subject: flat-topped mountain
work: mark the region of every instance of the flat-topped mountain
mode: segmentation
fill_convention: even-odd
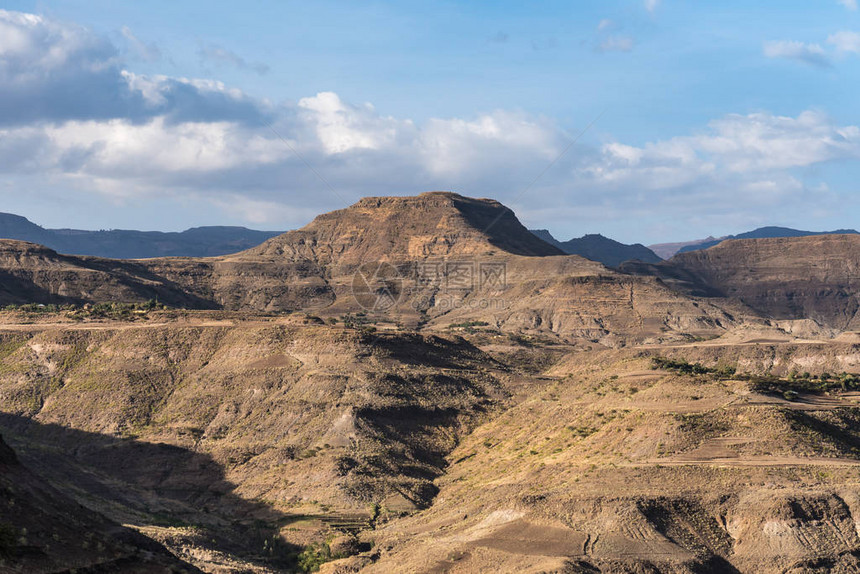
[[[378,292],[398,302],[384,316],[405,325],[425,325],[431,329],[446,329],[450,323],[482,321],[508,332],[548,333],[565,339],[578,338],[614,345],[627,340],[659,340],[718,335],[736,321],[710,302],[701,306],[684,293],[675,293],[651,278],[620,275],[595,262],[576,255],[567,255],[530,233],[507,207],[494,200],[468,198],[452,193],[434,192],[412,197],[365,198],[348,208],[321,215],[301,230],[288,232],[250,250],[219,258],[169,258],[126,261],[61,255],[35,244],[6,241],[0,252],[0,305],[28,303],[140,302],[155,299],[170,306],[255,312],[309,311],[329,318],[367,310],[368,303],[355,298],[356,273],[362,263],[391,262],[400,274],[396,282],[375,276],[366,286],[372,300]],[[417,277],[418,262],[438,265],[438,275]],[[480,273],[488,266],[496,271],[491,282]]]
[[[626,271],[657,276],[669,283],[694,293],[734,298],[775,319],[794,319],[809,318],[834,328],[843,329],[858,325],[860,304],[857,289],[860,272],[860,234],[832,235],[828,234],[796,237],[726,240],[709,249],[680,253],[668,261],[656,265],[626,264],[621,268]]]
[[[609,267],[616,267],[623,262],[631,260],[637,260],[649,263],[655,263],[663,260],[655,252],[641,244],[628,245],[611,239],[599,234],[587,234],[579,238],[575,238],[562,242],[555,239],[548,230],[531,230],[533,234],[557,247],[568,254],[579,255],[588,259],[599,262]]]
[[[61,253],[123,259],[147,258],[175,256],[201,257],[218,256],[238,252],[258,245],[268,239],[282,233],[277,231],[260,231],[234,226],[209,226],[193,228],[180,232],[168,232],[125,230],[107,230],[93,231],[73,229],[47,229],[33,223],[21,216],[0,212],[0,238],[31,242],[46,246]]]
[[[459,255],[484,255],[502,252],[525,256],[563,255],[562,251],[537,238],[522,225],[511,210],[495,200],[470,198],[449,192],[428,192],[414,197],[368,197],[347,208],[323,214],[302,229],[285,233],[245,253],[251,256],[284,256],[323,263],[359,264],[363,262]]]
[[[858,234],[857,230],[849,229],[841,229],[830,231],[815,232],[775,226],[768,226],[755,229],[752,231],[716,239],[710,239],[691,245],[686,245],[680,248],[678,253],[683,253],[691,251],[706,249],[716,245],[725,240],[730,239],[756,239],[773,238],[796,237],[802,237],[824,235],[833,235]]]
[[[830,231],[815,232],[776,226],[768,226],[758,228],[748,232],[733,235],[718,237],[710,236],[706,238],[684,242],[656,244],[648,247],[664,259],[668,259],[678,253],[682,253],[710,248],[728,239],[755,239],[789,237],[801,237],[819,235],[857,234],[859,232],[852,229],[841,229]]]

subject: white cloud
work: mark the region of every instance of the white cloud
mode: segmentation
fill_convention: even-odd
[[[604,145],[597,156],[580,163],[574,173],[577,188],[589,190],[586,205],[597,205],[611,197],[610,208],[620,209],[623,205],[632,213],[641,212],[644,218],[662,210],[673,213],[673,217],[701,218],[707,212],[710,221],[723,217],[723,223],[734,218],[766,223],[773,220],[774,214],[788,210],[819,211],[833,204],[834,194],[821,182],[807,183],[796,174],[798,169],[830,162],[860,159],[860,127],[836,125],[823,113],[809,111],[792,118],[764,113],[728,116],[711,122],[705,132],[634,146],[613,142]]]
[[[264,76],[271,69],[267,64],[260,62],[250,62],[245,59],[234,52],[218,45],[208,45],[198,49],[198,56],[203,60],[219,65],[228,65],[241,70],[248,70]]]
[[[562,143],[561,133],[556,126],[547,121],[536,120],[522,114],[503,111],[498,111],[471,120],[457,119],[431,119],[423,129],[414,131],[415,138],[409,145],[409,149],[414,150],[420,160],[422,169],[437,177],[476,179],[476,176],[485,177],[494,172],[502,174],[516,166],[535,162],[548,163],[558,154]]]
[[[644,3],[645,7],[647,11],[652,13],[659,7],[660,3],[661,0],[645,0]]]
[[[827,43],[833,45],[838,53],[851,53],[860,54],[860,33],[842,30],[827,37]]]
[[[599,23],[597,27],[598,32],[599,31],[603,31],[610,28],[614,25],[613,21],[610,19],[602,19]]]
[[[673,179],[684,180],[706,173],[737,174],[754,177],[760,174],[788,170],[836,160],[860,159],[860,129],[856,126],[836,126],[822,112],[806,111],[795,117],[776,116],[765,113],[742,115],[733,114],[711,122],[708,131],[699,135],[678,137],[637,147],[626,146],[616,143],[606,144],[603,149],[603,161],[595,165],[604,173],[616,178],[620,173],[642,169],[658,169],[666,173],[674,173]]]
[[[848,9],[852,11],[856,11],[858,8],[858,4],[857,0],[838,0],[839,4],[843,5],[844,6]]]
[[[765,56],[769,58],[781,58],[795,60],[810,65],[821,67],[826,67],[830,65],[829,60],[823,48],[817,44],[811,44],[795,41],[769,41],[764,43],[763,51]]]
[[[383,118],[378,116],[371,105],[355,106],[344,104],[336,93],[324,92],[312,97],[300,99],[297,106],[307,112],[303,114],[304,120],[313,127],[318,139],[327,153],[336,154],[359,149],[376,150],[392,144],[397,138],[398,130],[409,129],[412,124],[399,122],[393,118]]]
[[[273,105],[211,80],[138,75],[123,69],[113,48],[82,29],[16,13],[0,12],[0,102],[14,104],[0,125],[0,177],[39,179],[77,194],[123,201],[133,198],[159,198],[159,202],[184,199],[218,207],[253,223],[267,223],[326,210],[343,203],[326,189],[329,183],[344,198],[448,189],[506,200],[514,199],[565,149],[571,138],[554,120],[501,109],[471,117],[433,118],[420,123],[379,113],[372,105],[347,103],[333,92],[322,92],[289,104]],[[801,178],[796,170],[835,161],[860,159],[860,127],[838,125],[821,112],[808,111],[792,117],[761,113],[726,116],[713,121],[701,132],[638,145],[610,139],[599,148],[578,143],[541,178],[522,207],[524,213],[549,213],[551,217],[581,221],[595,218],[602,211],[652,219],[669,212],[673,218],[720,217],[736,222],[767,213],[819,209],[834,192]],[[43,92],[55,85],[58,74],[68,86],[90,86],[75,103],[45,116]],[[123,102],[106,113],[100,107],[108,84],[112,98]],[[304,162],[326,178],[324,185]],[[269,124],[289,145],[268,129]]]
[[[613,35],[605,38],[598,44],[598,51],[603,52],[617,51],[622,52],[630,52],[634,46],[634,41],[632,37],[620,35]]]

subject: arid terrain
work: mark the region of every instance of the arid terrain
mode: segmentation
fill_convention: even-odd
[[[123,261],[62,255],[35,244],[0,239],[0,572],[122,572],[535,573],[815,573],[860,571],[860,307],[856,276],[860,267],[860,235],[732,240],[659,263],[626,262],[615,270],[542,242],[496,201],[436,192],[413,197],[369,198],[232,256]]]

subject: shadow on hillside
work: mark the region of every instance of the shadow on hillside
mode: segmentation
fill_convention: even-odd
[[[452,369],[463,370],[464,366],[463,359],[472,360],[479,363],[483,366],[491,366],[499,368],[505,367],[464,338],[454,335],[449,338],[444,338],[439,336],[404,333],[399,333],[395,335],[381,334],[364,335],[363,343],[370,345],[389,358],[405,364],[424,366],[439,369]]]
[[[59,304],[78,303],[75,299],[59,295],[53,294],[27,279],[15,276],[15,275],[4,270],[0,270],[0,306],[33,303],[33,302],[47,304]]]
[[[222,307],[215,302],[195,294],[178,283],[154,272],[141,263],[125,261],[53,254],[53,258],[72,269],[100,271],[110,277],[109,283],[117,288],[125,288],[139,300],[155,299],[172,307],[196,309],[218,309]],[[106,300],[104,296],[93,298],[82,294],[104,286],[96,282],[87,283],[81,277],[70,280],[72,293],[77,289],[78,295],[71,296],[55,293],[42,286],[46,283],[46,278],[34,279],[32,272],[24,271],[16,273],[0,269],[0,305],[36,303],[45,304],[81,304]],[[75,285],[76,281],[82,281],[76,289]]]
[[[173,307],[193,309],[218,309],[222,307],[210,299],[199,296],[181,284],[151,269],[145,264],[133,261],[87,257],[74,258],[76,263],[85,267],[101,271],[112,275],[118,283],[130,289],[144,299],[157,299],[161,302]]]
[[[77,430],[55,424],[42,424],[20,416],[0,412],[0,431],[16,452],[21,462],[33,472],[85,506],[103,514],[116,522],[138,526],[192,527],[193,536],[181,535],[193,544],[230,553],[257,564],[281,567],[293,567],[301,548],[283,541],[278,537],[278,524],[285,522],[286,516],[266,504],[244,499],[234,493],[235,486],[226,480],[224,469],[208,455],[165,444],[150,443]]]

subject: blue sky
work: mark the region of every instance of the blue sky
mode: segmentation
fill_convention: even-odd
[[[177,229],[206,224],[234,224],[281,230],[302,225],[319,212],[342,207],[365,195],[413,194],[432,189],[451,189],[468,195],[494,197],[513,207],[527,226],[548,228],[561,239],[597,231],[623,241],[651,243],[734,233],[769,223],[814,229],[860,226],[857,182],[860,147],[857,88],[860,59],[860,13],[852,0],[705,3],[662,0],[521,3],[409,2],[113,2],[92,1],[6,2],[0,25],[0,124],[0,210],[17,212],[50,227]],[[599,115],[598,121],[529,189],[529,184]]]

